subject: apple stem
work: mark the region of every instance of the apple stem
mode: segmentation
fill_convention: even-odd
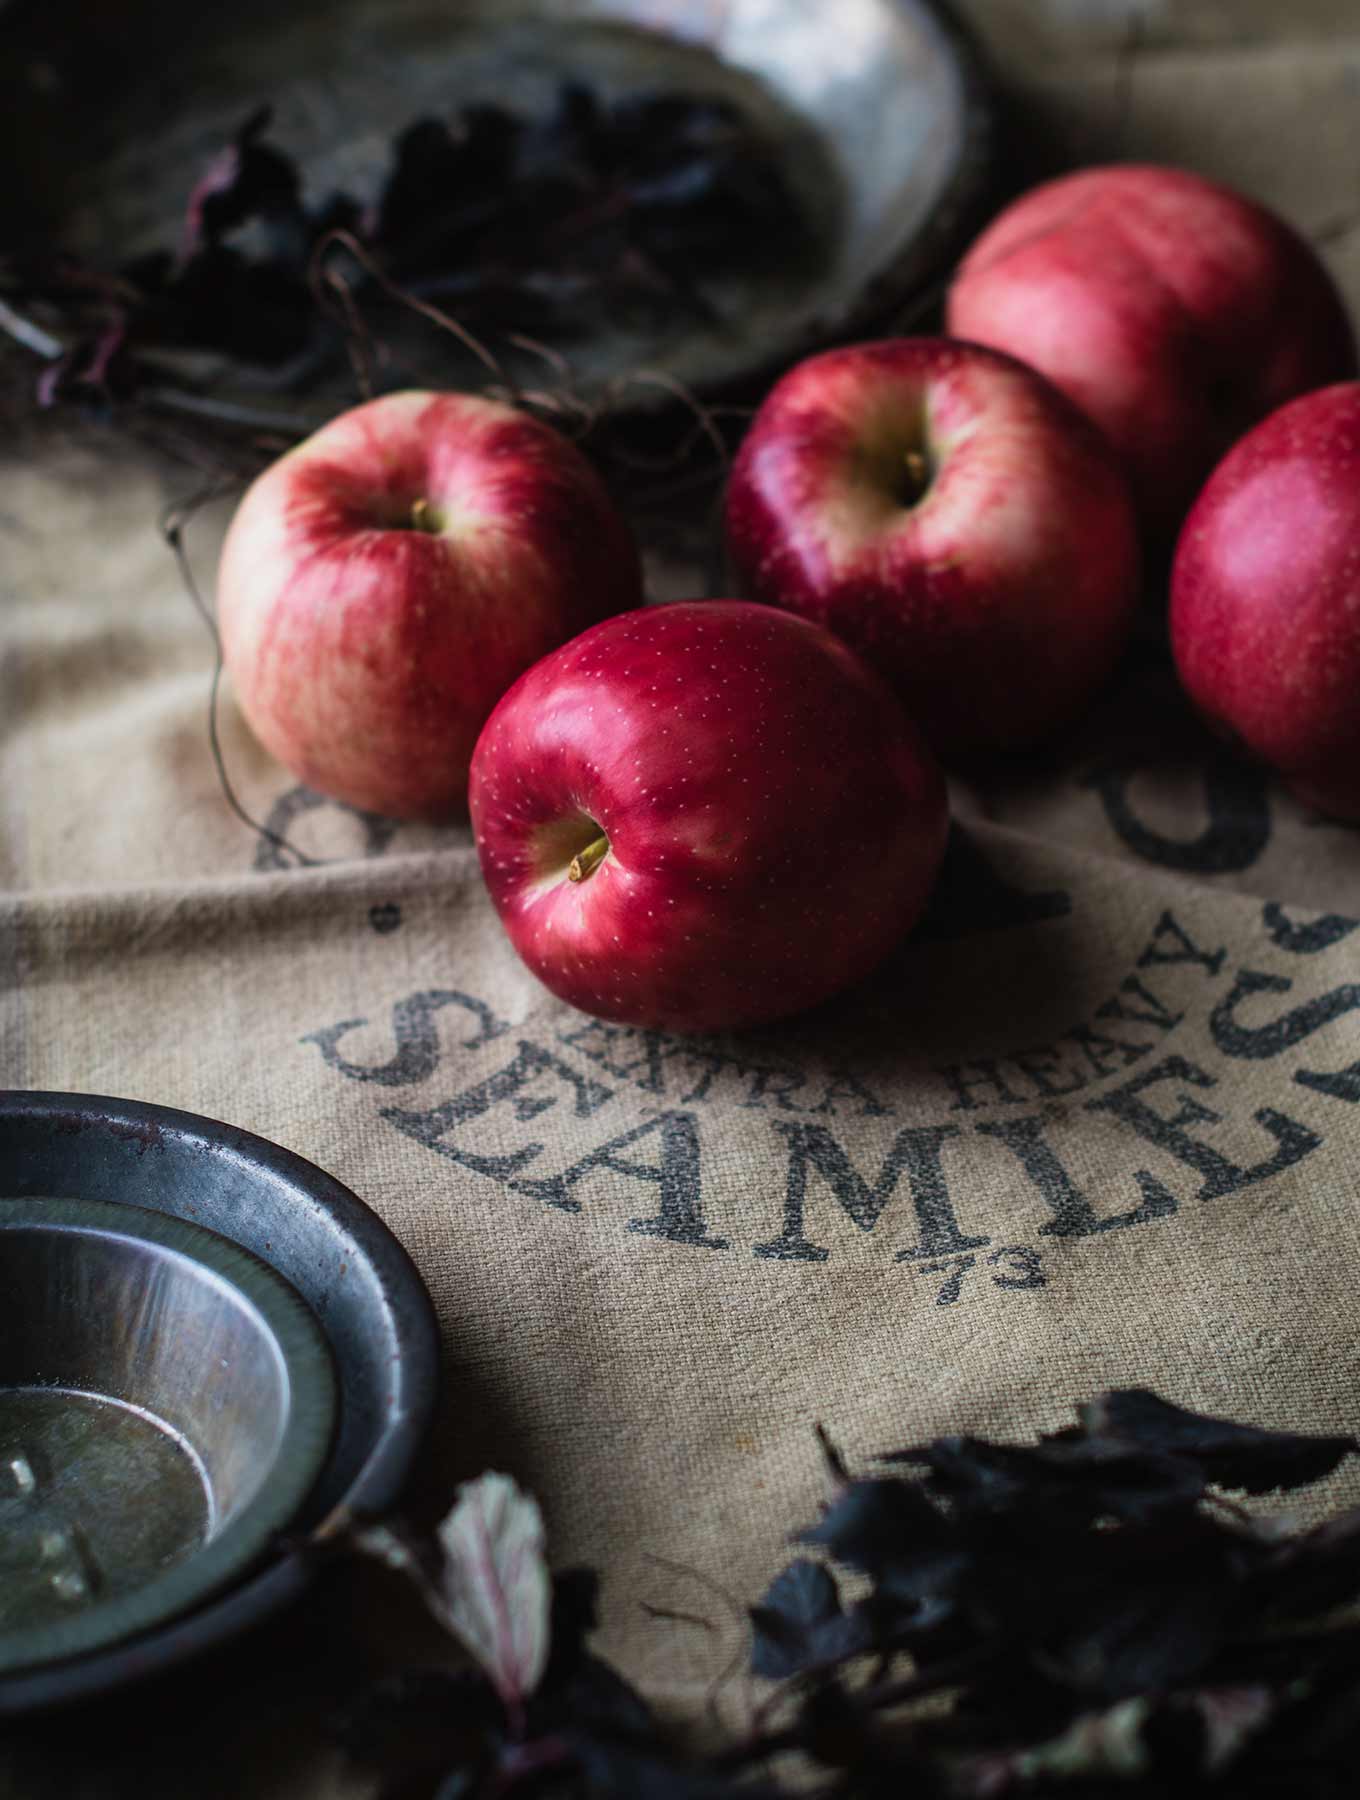
[[[591,842],[572,859],[567,870],[568,879],[575,884],[586,880],[603,859],[610,847],[608,837],[602,834]]]
[[[910,488],[907,502],[912,505],[923,496],[930,484],[933,472],[930,459],[926,453],[918,449],[907,450],[904,457]]]
[[[416,499],[411,505],[411,526],[417,530],[437,534],[440,528],[440,521],[434,513],[428,498],[422,496]]]

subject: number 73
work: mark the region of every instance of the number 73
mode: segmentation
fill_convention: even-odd
[[[988,1267],[1000,1264],[1011,1272],[996,1273],[990,1278],[997,1287],[1011,1289],[1035,1289],[1046,1285],[1039,1251],[1029,1246],[1009,1246],[996,1250],[985,1259]],[[978,1258],[972,1253],[958,1255],[918,1266],[919,1273],[948,1274],[936,1297],[936,1304],[940,1306],[950,1305],[959,1300],[965,1275],[975,1267]],[[896,1260],[909,1260],[909,1253],[901,1253]]]

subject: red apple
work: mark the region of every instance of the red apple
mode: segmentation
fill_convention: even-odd
[[[1183,685],[1207,719],[1274,767],[1301,799],[1327,813],[1360,820],[1360,421],[1360,381],[1314,392],[1278,410],[1234,447],[1214,472],[1186,520],[1172,567],[1171,642]]]
[[[396,817],[439,817],[465,813],[469,761],[478,733],[495,703],[524,668],[589,624],[641,602],[640,562],[627,529],[585,457],[550,427],[508,406],[465,394],[404,392],[380,398],[341,415],[265,470],[245,495],[228,531],[218,575],[217,602],[224,657],[245,717],[261,741],[301,782],[356,807]]]
[[[1102,427],[1126,464],[1142,514],[1155,535],[1172,534],[1210,468],[1236,438],[1270,411],[1309,389],[1350,376],[1356,367],[1353,337],[1341,302],[1322,264],[1307,244],[1271,212],[1223,186],[1176,168],[1132,165],[1087,169],[1047,183],[1018,198],[983,232],[964,259],[947,301],[950,332],[1007,351],[1043,372]]]
[[[825,623],[889,679],[933,746],[946,757],[1026,746],[1075,714],[1109,673],[1128,635],[1137,594],[1137,533],[1125,482],[1100,434],[1050,385],[1011,358],[944,338],[865,343],[813,356],[782,377],[763,403],[735,459],[727,497],[728,550],[743,592]]]
[[[917,919],[942,855],[948,818],[943,784],[933,760],[886,687],[839,641],[805,620],[740,601],[699,601],[643,609],[605,621],[544,659],[518,681],[493,712],[474,753],[469,801],[484,877],[511,942],[529,967],[558,997],[600,1018],[679,1032],[738,1027],[793,1013],[836,993],[869,972]]]

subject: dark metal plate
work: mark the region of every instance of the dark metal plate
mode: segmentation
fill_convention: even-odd
[[[340,1422],[329,1458],[297,1524],[302,1530],[342,1502],[361,1512],[379,1512],[394,1503],[434,1408],[439,1341],[429,1297],[409,1257],[378,1219],[349,1191],[314,1165],[254,1135],[195,1115],[131,1101],[75,1094],[0,1093],[0,1193],[20,1197],[58,1194],[135,1206],[205,1227],[252,1252],[291,1283],[319,1321],[333,1357],[339,1390]],[[26,1671],[0,1675],[0,1717],[95,1694],[168,1667],[221,1642],[299,1594],[309,1577],[303,1558],[276,1554],[240,1585],[193,1612],[111,1648]]]

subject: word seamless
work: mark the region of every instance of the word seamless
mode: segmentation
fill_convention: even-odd
[[[1323,1145],[1330,1116],[1360,1101],[1360,981],[1325,985],[1329,956],[1360,924],[1334,916],[1300,923],[1272,902],[1241,950],[1198,939],[1173,910],[1161,910],[1133,964],[1089,1014],[1047,1044],[929,1068],[841,1026],[818,1054],[794,1059],[777,1033],[763,1041],[682,1039],[603,1023],[555,1008],[528,1035],[477,996],[450,988],[423,989],[395,999],[388,1020],[344,1019],[302,1039],[338,1078],[368,1088],[384,1125],[505,1197],[618,1224],[620,1247],[637,1234],[695,1253],[733,1252],[771,1262],[821,1266],[864,1247],[913,1267],[940,1305],[954,1305],[984,1283],[1006,1293],[1042,1289],[1049,1252],[1116,1232],[1159,1226],[1191,1206],[1226,1200],[1299,1164]],[[1257,1105],[1263,1081],[1274,1104]],[[1348,1042],[1355,1059],[1334,1064]]]

